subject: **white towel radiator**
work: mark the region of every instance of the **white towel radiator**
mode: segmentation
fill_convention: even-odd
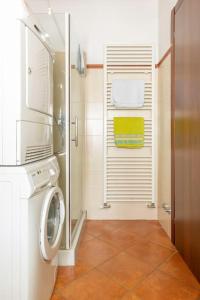
[[[155,112],[156,105],[155,104],[156,98],[154,94],[155,76],[155,71],[153,55],[153,49],[152,45],[108,45],[105,47],[104,82],[104,170],[104,207],[109,207],[111,202],[147,202],[150,207],[155,206],[156,196],[155,190],[156,164],[155,121],[156,117]],[[113,116],[139,116],[144,117],[145,123],[145,138],[144,147],[140,149],[125,149],[116,148],[114,143],[113,124]],[[145,81],[145,93],[144,106],[136,109],[116,109],[112,104],[111,98],[112,92],[112,79],[131,79],[135,80],[142,79]]]

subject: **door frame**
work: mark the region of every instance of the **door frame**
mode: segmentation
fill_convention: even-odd
[[[180,8],[184,1],[185,0],[178,0],[177,4],[176,5],[173,9],[171,13],[171,239],[174,244],[175,244],[175,212],[176,214],[175,207],[175,105],[176,101],[175,94],[175,28],[175,20],[176,14]]]
[[[175,116],[174,118],[175,112],[175,9],[174,7],[171,13],[171,239],[174,244],[175,244],[175,140],[174,136],[175,132]]]
[[[70,125],[70,83],[71,69],[70,64],[71,66],[70,57],[70,14],[67,12],[65,12],[65,70],[66,74],[65,79],[65,98],[66,126],[65,134],[66,146],[66,167],[65,165],[66,171],[66,211],[65,209],[66,217],[65,227],[66,231],[66,249],[69,249],[71,245],[71,236],[70,231],[71,233],[70,210]]]

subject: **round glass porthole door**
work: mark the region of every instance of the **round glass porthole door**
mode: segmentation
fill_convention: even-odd
[[[58,232],[60,223],[60,202],[59,198],[58,193],[55,193],[52,198],[49,208],[49,210],[47,220],[47,238],[50,245],[52,245],[54,244],[57,237]]]
[[[63,195],[59,187],[55,187],[50,189],[46,196],[44,200],[44,204],[43,209],[41,216],[41,220],[40,241],[41,250],[44,260],[52,260],[57,253],[60,244],[62,233],[62,229],[65,215]]]

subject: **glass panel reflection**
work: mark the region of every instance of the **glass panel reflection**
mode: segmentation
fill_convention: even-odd
[[[54,244],[57,237],[58,232],[60,223],[60,203],[58,194],[55,194],[52,199],[51,202],[49,209],[47,223],[47,235],[48,241],[51,246]]]
[[[83,207],[82,194],[83,196],[82,185],[82,176],[84,133],[84,121],[83,76],[83,60],[80,54],[80,46],[76,35],[73,29],[73,25],[70,25],[70,42],[65,40],[67,34],[66,30],[68,22],[65,18],[65,14],[50,14],[36,14],[31,17],[40,29],[41,33],[41,37],[51,49],[54,54],[53,75],[53,91],[54,126],[53,130],[54,144],[54,153],[57,157],[61,172],[60,171],[59,185],[62,190],[65,199],[66,209],[66,216],[63,237],[61,244],[61,248],[65,249],[69,247],[75,233],[76,225],[80,218]],[[51,227],[53,223],[49,222],[49,242],[53,241],[53,232]],[[69,70],[66,70],[66,62],[70,61],[70,65]],[[69,43],[70,45],[70,54],[65,52]],[[69,82],[70,89],[69,94],[66,90]],[[70,199],[68,204],[69,196]],[[78,66],[79,72],[77,70]]]

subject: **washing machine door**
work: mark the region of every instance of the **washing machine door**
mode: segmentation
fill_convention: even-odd
[[[44,259],[49,261],[52,260],[57,253],[60,245],[65,214],[64,200],[62,192],[60,188],[56,187],[50,188],[45,196],[43,207],[41,215],[40,234],[40,242],[41,252]]]

